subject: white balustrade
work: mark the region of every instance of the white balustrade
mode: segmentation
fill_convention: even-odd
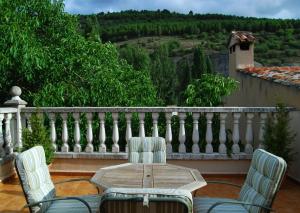
[[[145,137],[145,129],[144,125],[145,113],[140,113],[138,114],[139,120],[139,137]]]
[[[180,127],[179,132],[179,138],[178,138],[180,143],[179,146],[179,153],[186,153],[186,148],[185,143],[186,139],[185,126],[186,113],[179,113],[178,118],[179,116],[179,123]]]
[[[227,134],[226,127],[231,125],[233,146],[231,147],[232,153],[239,157],[239,153],[251,155],[253,151],[254,133],[254,127],[256,127],[253,121],[256,113],[259,115],[260,120],[257,127],[259,132],[258,139],[261,148],[267,115],[275,112],[275,108],[266,108],[262,110],[259,108],[214,108],[164,107],[149,108],[145,107],[132,107],[126,108],[119,107],[103,108],[99,107],[91,108],[63,108],[51,108],[42,108],[41,112],[49,115],[50,123],[50,137],[54,148],[58,151],[56,145],[57,141],[56,126],[56,116],[60,115],[62,119],[62,141],[61,152],[65,153],[71,150],[78,153],[82,151],[81,143],[82,131],[80,124],[80,114],[86,114],[87,126],[84,135],[87,141],[87,145],[84,152],[90,153],[94,153],[93,138],[93,114],[97,113],[99,120],[99,153],[103,153],[107,152],[107,146],[111,141],[107,141],[105,123],[105,117],[106,113],[111,113],[113,125],[112,127],[112,148],[111,153],[120,153],[119,141],[121,136],[124,143],[126,140],[125,149],[120,152],[128,152],[128,148],[127,144],[132,136],[133,117],[133,113],[138,113],[138,129],[140,137],[145,137],[145,116],[151,114],[152,118],[152,137],[159,137],[158,121],[160,113],[164,113],[166,121],[165,126],[166,130],[165,135],[166,146],[168,154],[173,154],[174,145],[172,135],[172,116],[176,114],[179,119],[179,128],[178,139],[179,143],[178,150],[178,154],[185,154],[188,145],[192,146],[191,152],[194,154],[214,154],[213,156],[218,153],[227,156]],[[218,139],[220,143],[216,154],[214,152],[212,144],[213,140],[213,116],[219,115],[220,123],[219,135]],[[201,131],[199,121],[201,113],[205,114],[206,121],[205,144],[205,151],[200,150],[200,141]],[[246,119],[245,134],[245,151],[241,153],[239,142],[240,142],[240,118],[243,113]],[[69,134],[67,124],[69,112],[74,119],[73,135],[75,144],[74,147],[69,147]],[[126,133],[120,136],[118,123],[119,121],[119,113],[124,113],[126,121]],[[191,141],[186,139],[189,138],[186,131],[187,125],[187,115],[192,115],[192,130]],[[22,113],[28,121],[31,114],[36,112],[36,108],[24,107]],[[15,138],[11,137],[0,141],[0,146],[8,141],[11,145]],[[233,116],[232,123],[227,124],[228,113],[232,113]],[[2,113],[2,119],[0,114],[0,118],[5,122],[11,122],[6,120],[4,115],[8,113]],[[27,126],[30,127],[30,121]]]
[[[264,148],[263,141],[264,141],[265,125],[266,125],[267,113],[260,113],[260,119],[259,134],[259,148]]]
[[[63,119],[62,124],[62,140],[63,144],[61,148],[61,151],[64,152],[69,152],[68,138],[69,140],[68,133],[67,122],[68,114],[66,113],[61,113],[61,118]]]
[[[80,130],[79,122],[80,118],[80,113],[73,113],[74,123],[74,139],[75,143],[74,148],[74,152],[78,153],[81,152],[82,148],[80,142],[81,139]]]
[[[253,135],[252,120],[254,116],[254,114],[252,113],[248,113],[246,114],[247,120],[246,130],[245,139],[246,143],[245,148],[245,153],[250,154],[254,153],[253,152],[253,145],[252,147],[253,139]]]
[[[145,116],[151,114],[152,116],[152,137],[159,137],[158,120],[160,113],[165,113],[166,125],[165,137],[167,153],[172,157],[179,157],[173,152],[172,135],[172,116],[179,116],[179,132],[178,136],[179,144],[178,150],[183,156],[186,152],[186,145],[192,145],[192,153],[199,155],[199,159],[202,159],[199,146],[200,138],[199,120],[201,113],[206,116],[205,154],[214,154],[209,156],[215,156],[215,155],[212,144],[213,140],[212,118],[216,114],[220,116],[219,142],[218,153],[223,155],[227,153],[227,143],[226,126],[232,126],[232,138],[233,144],[231,148],[235,158],[244,157],[245,153],[249,155],[253,154],[254,130],[258,123],[258,135],[259,147],[263,147],[263,143],[266,121],[268,114],[274,114],[274,123],[277,119],[275,107],[71,107],[37,107],[26,107],[27,103],[19,97],[23,91],[15,85],[11,90],[12,98],[4,103],[9,108],[0,108],[0,157],[18,151],[22,148],[22,129],[26,124],[26,119],[28,129],[32,131],[30,118],[32,114],[38,112],[48,114],[50,122],[50,137],[52,145],[58,154],[56,126],[56,116],[62,118],[62,128],[61,135],[62,145],[60,148],[64,155],[73,150],[77,153],[82,152],[81,141],[81,136],[84,131],[87,142],[85,152],[90,153],[94,152],[93,139],[93,114],[98,114],[99,122],[99,154],[107,152],[106,145],[111,143],[111,141],[106,141],[105,117],[106,113],[112,114],[113,125],[112,130],[112,152],[117,155],[124,156],[120,153],[119,142],[120,138],[118,125],[119,113],[125,113],[126,123],[126,136],[122,135],[121,143],[126,139],[126,145],[125,152],[129,150],[127,145],[132,135],[132,116],[133,113],[138,113],[139,123],[139,137],[145,137]],[[245,141],[245,152],[240,154],[240,118],[242,114],[246,117]],[[68,116],[70,113],[74,119],[74,131],[70,134],[74,134],[75,147],[69,147]],[[193,124],[192,137],[192,141],[187,140],[186,127],[190,127],[190,124],[185,125],[187,115],[192,114]],[[80,130],[80,115],[85,113],[87,121],[86,131]],[[226,120],[228,113],[233,114],[232,123],[226,124]],[[259,121],[256,125],[253,121],[255,114],[259,115]],[[194,158],[198,155],[193,155]]]
[[[4,114],[0,113],[0,158],[1,158],[5,156],[4,143],[5,143],[4,138],[2,127],[3,119],[4,121]]]
[[[99,148],[99,152],[101,153],[105,153],[106,151],[106,145],[105,143],[106,139],[105,122],[105,113],[98,113],[98,117],[100,121],[99,139],[100,143]]]
[[[200,122],[198,122],[200,115],[200,113],[194,113],[192,114],[193,120],[193,129],[192,138],[193,144],[192,149],[192,153],[196,153],[194,154],[200,153],[199,142],[199,127],[198,123]]]
[[[205,149],[205,153],[209,154],[213,153],[212,141],[213,141],[212,127],[212,123],[213,113],[206,113],[207,126],[206,131],[206,144],[207,142]]]
[[[232,150],[233,154],[238,154],[240,153],[240,149],[239,144],[238,145],[240,139],[239,130],[239,119],[241,115],[241,113],[233,113],[233,126],[232,141],[233,141]]]
[[[119,148],[119,143],[118,145],[119,138],[118,121],[118,117],[119,117],[118,113],[112,113],[113,123],[113,132],[112,141],[113,139],[112,152],[114,153],[118,153],[120,151]]]
[[[132,117],[132,113],[127,113],[125,114],[126,122],[126,135],[125,137],[126,141],[126,145],[125,152],[128,152],[128,146],[129,140],[130,140],[132,136],[131,121]]]
[[[57,147],[56,143],[57,137],[55,123],[55,117],[56,119],[55,113],[49,113],[49,116],[48,114],[50,121],[50,139],[52,143],[52,146],[55,151],[57,151]]]
[[[6,154],[9,155],[13,153],[13,147],[11,134],[11,130],[10,126],[11,127],[10,123],[12,118],[12,114],[11,113],[7,113],[7,115],[6,113],[4,117],[5,119],[5,145],[6,143],[5,150]]]
[[[158,128],[158,123],[159,113],[152,113],[153,127],[152,137],[159,137]]]
[[[172,132],[171,125],[172,113],[167,113],[165,114],[166,120],[166,133],[165,137],[166,145],[166,149],[167,153],[171,153],[173,152],[172,149]]]
[[[220,144],[218,150],[220,154],[225,154],[227,153],[227,149],[225,144],[226,140],[226,129],[225,125],[226,121],[227,113],[220,113],[220,125],[219,140]]]
[[[93,142],[93,137],[92,126],[92,122],[93,114],[91,113],[86,113],[87,123],[87,132],[86,136],[87,144],[85,148],[85,152],[90,153],[92,153],[94,149],[92,142]]]

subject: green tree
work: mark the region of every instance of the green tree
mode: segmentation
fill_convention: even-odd
[[[151,60],[148,52],[143,48],[137,45],[135,45],[127,44],[119,49],[120,58],[125,59],[128,63],[128,64],[132,65],[135,70],[143,70],[149,72]]]
[[[184,92],[188,85],[192,80],[191,74],[191,70],[189,64],[189,62],[187,58],[184,58],[179,61],[178,60],[177,67],[178,85],[177,86],[177,93],[179,97],[178,98],[178,104],[180,105],[184,105]]]
[[[12,85],[19,85],[24,91],[23,96],[26,101],[37,106],[141,106],[157,104],[156,91],[147,72],[138,73],[124,60],[120,59],[116,47],[109,43],[103,44],[97,39],[85,39],[78,31],[77,17],[64,12],[63,1],[42,0],[7,0],[0,2],[0,70],[1,74],[0,83],[0,102],[4,101],[7,92]]]
[[[176,104],[176,93],[175,95],[177,82],[176,67],[175,65],[169,56],[168,44],[162,44],[159,48],[155,50],[152,56],[151,72],[152,80],[158,91],[158,97],[164,101],[166,105]]]
[[[203,73],[207,73],[208,68],[207,65],[207,61],[206,56],[201,46],[199,46],[194,49],[193,58],[192,74],[192,78],[194,79],[198,79]]]
[[[186,102],[187,106],[198,106],[202,107],[215,106],[221,105],[223,103],[222,98],[231,94],[237,87],[237,83],[235,80],[228,77],[224,77],[218,74],[203,74],[200,79],[196,79],[190,84],[188,86],[185,92]]]

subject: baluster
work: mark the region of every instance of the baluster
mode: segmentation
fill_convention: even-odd
[[[80,118],[80,113],[73,113],[74,123],[74,139],[75,143],[74,148],[74,152],[78,152],[77,153],[81,152],[81,146],[80,141],[81,137],[80,132],[79,122]]]
[[[132,134],[131,123],[132,113],[127,113],[125,114],[126,120],[126,146],[125,151],[128,152],[128,145],[130,138],[131,140]]]
[[[144,125],[145,113],[140,113],[138,114],[139,120],[139,137],[145,137],[145,130]]]
[[[245,153],[250,154],[254,153],[253,152],[253,145],[252,147],[253,139],[253,135],[252,120],[254,116],[254,113],[248,113],[246,114],[247,120],[246,132],[245,137],[246,142],[245,149]]]
[[[113,139],[112,152],[114,153],[118,153],[119,151],[119,147],[118,143],[119,139],[118,122],[118,113],[112,113],[113,123],[113,132],[112,141]]]
[[[233,117],[234,119],[233,124],[233,128],[232,141],[233,139],[232,152],[233,154],[237,154],[240,153],[240,149],[239,144],[238,145],[240,139],[239,132],[239,119],[241,115],[241,113],[233,113]]]
[[[179,138],[178,138],[180,143],[179,146],[179,153],[186,153],[186,148],[185,144],[186,138],[185,129],[185,125],[186,113],[182,113],[182,112],[178,114],[180,127],[179,132]]]
[[[159,113],[152,113],[153,127],[152,137],[159,137],[158,130],[158,123]]]
[[[199,128],[198,123],[200,122],[198,122],[200,115],[200,113],[194,113],[192,114],[193,120],[193,129],[192,138],[193,144],[192,149],[192,153],[198,153],[200,152],[199,143]]]
[[[57,137],[55,123],[55,113],[49,113],[50,125],[51,132],[50,133],[50,139],[52,143],[52,148],[53,146],[54,151],[57,151],[57,147],[56,143]]]
[[[86,113],[87,123],[87,135],[86,133],[87,144],[85,150],[85,152],[92,153],[94,149],[92,142],[93,142],[92,124],[92,122],[93,114],[91,113]]]
[[[226,129],[225,125],[226,121],[227,113],[220,113],[220,126],[219,139],[220,143],[219,148],[218,150],[220,154],[225,154],[227,153],[227,149],[225,144],[226,140]]]
[[[99,139],[100,143],[99,148],[99,152],[104,153],[106,152],[106,146],[105,142],[106,138],[105,125],[105,113],[98,113],[98,115],[100,122]]]
[[[171,123],[172,113],[167,113],[165,114],[166,120],[166,133],[165,137],[166,143],[166,149],[167,153],[172,153],[172,136]]]
[[[0,158],[4,157],[5,155],[4,144],[4,140],[2,127],[2,123],[4,118],[4,114],[0,114]]]
[[[60,114],[62,119],[63,119],[62,124],[63,129],[62,130],[62,138],[63,144],[61,148],[61,151],[64,152],[69,152],[68,137],[68,133],[67,122],[68,114],[66,113],[62,113]]]
[[[6,142],[5,151],[7,155],[9,155],[13,153],[13,147],[11,133],[10,123],[12,118],[12,114],[10,113],[6,113],[4,117],[5,117],[5,144]]]
[[[212,129],[212,123],[213,113],[206,113],[207,126],[206,133],[206,148],[205,152],[208,154],[209,154],[213,153],[213,149],[212,144],[211,144],[213,140]]]
[[[31,113],[25,113],[25,117],[27,121],[27,129],[31,132],[32,132],[31,119]]]
[[[259,148],[264,148],[264,143],[263,145],[264,141],[265,127],[266,124],[267,114],[268,113],[260,113],[260,120],[259,135]]]

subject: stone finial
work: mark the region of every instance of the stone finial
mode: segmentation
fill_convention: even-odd
[[[20,96],[22,93],[22,92],[21,88],[17,86],[13,86],[10,90],[9,94],[12,96],[11,100],[6,101],[4,104],[4,105],[13,106],[23,105],[27,105],[27,102],[21,99]]]
[[[22,92],[21,88],[17,86],[13,86],[10,90],[9,94],[12,96],[12,100],[21,100],[21,98],[19,97],[22,93]]]

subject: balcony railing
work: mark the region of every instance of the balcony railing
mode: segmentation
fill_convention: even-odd
[[[274,113],[277,109],[270,107],[176,107],[46,107],[38,108],[26,107],[21,109],[22,118],[26,119],[27,128],[31,128],[30,120],[31,114],[37,112],[42,113],[49,119],[50,129],[50,136],[53,146],[57,153],[96,153],[100,156],[108,156],[107,153],[117,154],[122,153],[126,155],[127,147],[123,150],[120,150],[119,141],[123,139],[128,143],[129,139],[133,136],[138,136],[142,137],[149,136],[157,137],[160,136],[165,138],[167,147],[167,151],[169,158],[183,157],[175,153],[184,154],[194,158],[202,158],[204,153],[218,158],[226,158],[228,155],[228,137],[226,129],[232,129],[232,144],[229,148],[232,152],[232,158],[249,157],[257,146],[262,146],[263,137],[266,120],[268,113]],[[212,123],[214,115],[218,117],[219,126],[218,129],[218,149],[214,150],[212,145],[213,139],[213,127]],[[192,117],[192,130],[191,141],[187,141],[186,126],[186,120],[188,114]],[[124,135],[120,135],[118,122],[121,114],[125,115],[126,123],[126,131]],[[145,126],[145,115],[151,116],[152,120],[151,135],[146,135]],[[138,120],[138,135],[133,135],[132,130],[132,120],[133,114],[137,114]],[[112,120],[112,134],[111,141],[107,141],[107,128],[111,129],[106,125],[106,121],[110,116]],[[205,132],[199,132],[199,120],[200,116],[204,117],[206,121]],[[173,131],[172,118],[178,117],[178,135],[173,135]],[[242,125],[241,116],[245,117],[245,135],[243,139],[241,136],[240,126]],[[61,138],[62,144],[60,148],[57,145],[57,128],[61,129]],[[80,125],[81,119],[86,119],[86,129],[82,132]],[[165,134],[159,135],[159,125],[165,125]],[[174,152],[174,145],[173,141],[179,141],[178,152]],[[158,123],[159,115],[164,115],[165,124]],[[199,142],[203,138],[205,142],[205,149],[200,149]],[[84,136],[86,139],[86,146],[82,147],[81,141]],[[96,129],[92,124],[95,120],[100,124]],[[258,134],[258,138],[254,139],[254,126]],[[187,145],[191,145],[191,152],[187,155]],[[96,152],[94,149],[94,143],[100,143]],[[75,144],[71,147],[69,142],[71,137]],[[107,145],[112,142],[111,150],[107,150]],[[98,138],[94,138],[94,131],[98,131]],[[259,141],[258,145],[254,147],[254,141]],[[62,126],[57,126],[57,120],[61,120],[60,125]],[[244,148],[241,152],[241,143],[244,144]],[[68,124],[68,122],[72,122],[73,128]],[[255,125],[252,120],[256,121]],[[209,155],[205,155],[208,159]],[[84,113],[84,118],[81,117]]]
[[[164,137],[166,141],[168,158],[173,159],[244,159],[251,158],[254,149],[262,146],[265,126],[267,117],[276,114],[276,108],[272,107],[43,107],[39,108],[26,106],[19,96],[20,90],[8,103],[17,109],[3,107],[0,112],[0,121],[4,121],[4,132],[0,134],[0,145],[1,157],[4,153],[11,154],[13,150],[18,151],[22,146],[22,129],[26,127],[31,130],[30,116],[34,113],[42,113],[49,128],[51,142],[56,152],[56,157],[64,157],[73,158],[77,157],[127,159],[127,144],[130,138],[134,136],[147,137],[145,136]]]

